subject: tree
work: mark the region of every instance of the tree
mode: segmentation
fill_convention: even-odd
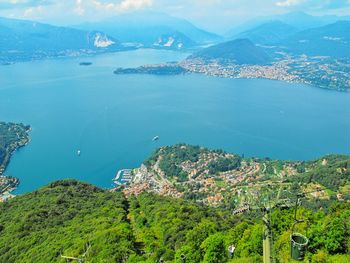
[[[210,236],[202,243],[201,248],[204,254],[203,262],[206,263],[219,263],[224,262],[227,257],[225,246],[224,238],[223,234],[219,233]]]

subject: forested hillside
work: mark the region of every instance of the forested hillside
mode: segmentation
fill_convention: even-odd
[[[249,215],[234,216],[229,210],[198,205],[188,201],[144,193],[136,197],[131,195],[127,200],[121,192],[112,193],[84,183],[68,180],[56,182],[31,193],[13,199],[0,205],[0,262],[65,262],[61,256],[85,257],[85,262],[159,262],[160,258],[167,262],[180,262],[180,255],[184,256],[187,262],[262,262],[262,223],[259,211]],[[345,254],[350,253],[350,204],[335,202],[328,212],[314,212],[305,208],[299,208],[298,216],[307,220],[298,230],[310,238],[309,252],[306,257],[312,262],[349,262],[350,256]],[[274,250],[279,262],[290,262],[289,253],[289,237],[293,220],[293,209],[275,210],[272,214],[272,219],[274,234]],[[232,243],[236,248],[233,261],[228,259],[227,249]]]

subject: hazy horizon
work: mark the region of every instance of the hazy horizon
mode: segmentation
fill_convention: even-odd
[[[141,11],[147,11],[158,12],[185,19],[204,29],[218,33],[222,33],[233,27],[255,18],[266,16],[272,16],[292,12],[304,12],[313,15],[332,15],[343,16],[350,15],[350,0],[268,0],[264,1],[252,0],[247,1],[239,0],[224,1],[222,0],[178,0],[174,1],[166,0],[120,0],[116,1],[108,0],[65,0],[61,1],[51,0],[0,0],[0,16],[12,18],[32,20],[59,25],[69,25],[101,20],[130,12]]]

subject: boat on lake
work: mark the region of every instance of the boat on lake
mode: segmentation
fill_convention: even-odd
[[[155,136],[152,140],[153,141],[158,141],[160,139],[159,136]]]

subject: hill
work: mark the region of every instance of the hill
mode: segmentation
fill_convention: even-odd
[[[255,65],[269,64],[270,58],[268,54],[262,48],[255,45],[248,39],[237,39],[232,41],[226,42],[209,47],[195,53],[188,59],[200,59],[205,61],[216,60],[222,63],[232,63],[242,65],[242,64]]]
[[[318,207],[326,203],[332,203],[334,199],[345,200],[350,200],[350,156],[334,155],[327,156],[311,161],[289,161],[273,160],[266,158],[245,158],[239,155],[229,153],[219,150],[210,150],[202,147],[181,144],[158,149],[149,159],[144,162],[144,166],[134,172],[135,178],[125,192],[127,194],[145,191],[180,197],[213,206],[231,209],[243,206],[248,202],[256,205],[261,201],[260,197],[270,190],[274,190],[273,196],[277,194],[279,187],[292,193],[296,191],[304,194],[314,190],[316,195],[308,195],[310,207]]]
[[[335,23],[321,27],[311,29],[300,32],[280,42],[280,45],[284,46],[286,50],[295,54],[306,54],[310,56],[329,56],[339,58],[350,57],[350,21],[340,21]]]
[[[0,206],[0,262],[64,262],[60,255],[78,256],[84,253],[87,244],[92,245],[85,258],[89,262],[156,262],[162,257],[167,260],[173,260],[177,249],[192,242],[199,247],[208,236],[222,230],[227,230],[233,226],[233,217],[227,212],[202,207],[179,200],[159,197],[146,194],[128,200],[120,193],[111,193],[87,184],[74,181],[59,181],[31,193],[16,198]],[[204,258],[197,252],[193,252],[197,257]]]
[[[311,15],[307,13],[298,11],[294,11],[296,12],[292,12],[280,15],[274,16],[272,18],[282,21],[282,22],[290,25],[300,30],[304,30],[323,26],[334,23],[340,20],[350,20],[350,16],[346,16],[326,15]]]
[[[246,217],[232,215],[231,211],[202,206],[182,200],[144,193],[136,197],[132,196],[126,199],[121,192],[112,193],[87,184],[69,180],[55,182],[31,193],[20,196],[0,205],[0,262],[66,262],[61,256],[81,257],[84,253],[85,262],[112,262],[145,263],[158,262],[162,259],[167,262],[181,263],[180,257],[184,256],[187,262],[193,263],[202,262],[212,263],[235,262],[262,262],[262,225],[259,212]],[[344,254],[349,252],[350,204],[334,203],[329,213],[315,212],[301,207],[297,215],[304,217],[308,223],[302,224],[298,230],[305,233],[307,227],[310,240],[308,258],[311,262],[326,258],[330,262],[348,262],[349,256]],[[293,209],[281,210],[276,209],[271,215],[273,224],[275,256],[282,262],[289,262],[289,237],[293,220]],[[233,260],[228,260],[227,247],[233,244],[236,248]]]
[[[77,55],[123,49],[115,39],[99,31],[84,31],[66,27],[57,27],[32,21],[20,20],[4,18],[0,18],[0,62],[8,62],[20,60],[28,60],[40,58],[60,56],[71,55]]]
[[[201,44],[220,40],[220,37],[217,35],[198,28],[189,22],[185,20],[166,15],[167,14],[152,12],[133,12],[131,13],[123,14],[107,20],[99,22],[82,24],[75,27],[86,30],[100,30],[118,39],[122,42],[140,44],[149,47],[151,47],[158,42],[158,39],[165,35],[172,35],[176,32],[186,38],[190,39],[193,45],[196,43]],[[185,48],[187,44],[182,47]],[[174,39],[178,42],[177,38]]]
[[[291,26],[280,21],[271,21],[254,28],[241,33],[232,38],[244,38],[249,39],[253,42],[257,44],[274,44],[281,41],[286,38],[294,34],[299,31],[295,27]]]

